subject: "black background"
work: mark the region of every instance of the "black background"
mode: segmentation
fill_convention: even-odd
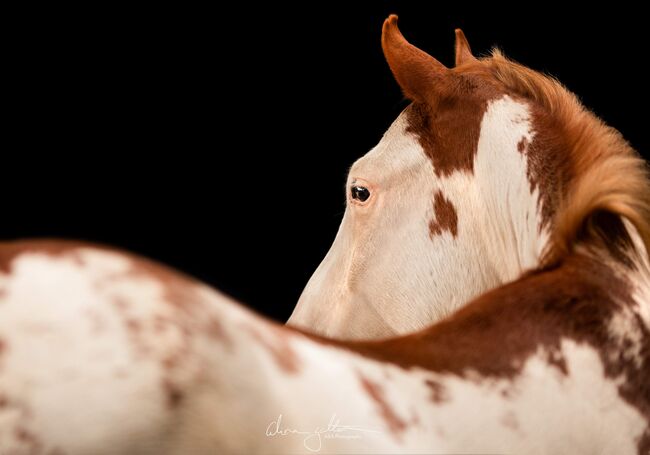
[[[333,241],[344,207],[344,181],[348,165],[375,145],[387,127],[406,105],[384,62],[379,43],[382,20],[392,11],[400,15],[400,27],[408,39],[449,66],[453,63],[453,28],[462,26],[476,55],[497,45],[517,61],[557,76],[600,116],[621,131],[640,152],[648,149],[646,107],[648,103],[644,14],[618,6],[594,7],[571,13],[551,4],[508,7],[492,4],[479,8],[466,2],[445,6],[438,2],[374,2],[363,5],[301,2],[303,6],[242,4],[206,9],[153,6],[149,8],[37,9],[26,12],[10,36],[4,70],[13,81],[5,87],[10,97],[0,184],[4,202],[0,238],[57,236],[109,243],[163,261],[208,282],[278,320],[286,320],[303,287]]]

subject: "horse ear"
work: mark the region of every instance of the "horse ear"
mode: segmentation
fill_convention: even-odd
[[[449,71],[446,67],[433,57],[412,45],[404,38],[398,28],[396,15],[390,15],[384,22],[382,30],[382,46],[385,57],[394,76],[407,98],[416,101],[424,101],[431,95],[438,80]]]
[[[458,28],[459,29],[455,29],[455,65],[458,66],[464,63],[478,61],[473,55],[470,48],[469,44],[462,30]]]

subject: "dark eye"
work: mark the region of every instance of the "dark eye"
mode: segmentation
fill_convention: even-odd
[[[367,188],[360,186],[352,186],[351,189],[351,194],[352,198],[359,201],[364,202],[370,197],[370,192]]]

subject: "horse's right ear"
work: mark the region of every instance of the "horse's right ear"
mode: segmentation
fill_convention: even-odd
[[[469,44],[464,34],[461,29],[457,28],[455,31],[455,63],[457,67],[465,63],[471,62],[475,62],[478,60],[473,55],[470,48]]]
[[[385,57],[396,80],[407,98],[422,102],[430,98],[439,86],[443,76],[447,74],[449,70],[441,63],[433,57],[412,45],[404,38],[398,28],[396,15],[390,15],[384,22],[382,30],[382,46]]]

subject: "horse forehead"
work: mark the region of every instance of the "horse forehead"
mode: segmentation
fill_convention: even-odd
[[[390,174],[398,173],[415,168],[428,167],[429,163],[423,149],[414,135],[409,130],[408,107],[394,121],[385,133],[377,145],[354,163],[350,172],[351,177],[362,177],[374,180],[380,180]]]
[[[474,173],[475,159],[480,150],[480,138],[489,135],[489,131],[498,131],[506,138],[513,134],[518,134],[519,148],[523,145],[522,138],[528,142],[532,140],[529,107],[526,102],[502,94],[496,97],[459,103],[451,108],[447,107],[439,112],[432,106],[414,103],[408,106],[396,119],[376,146],[353,165],[351,171],[351,177],[367,175],[393,173],[417,167],[428,168],[432,165],[434,178],[446,178],[457,172]]]

